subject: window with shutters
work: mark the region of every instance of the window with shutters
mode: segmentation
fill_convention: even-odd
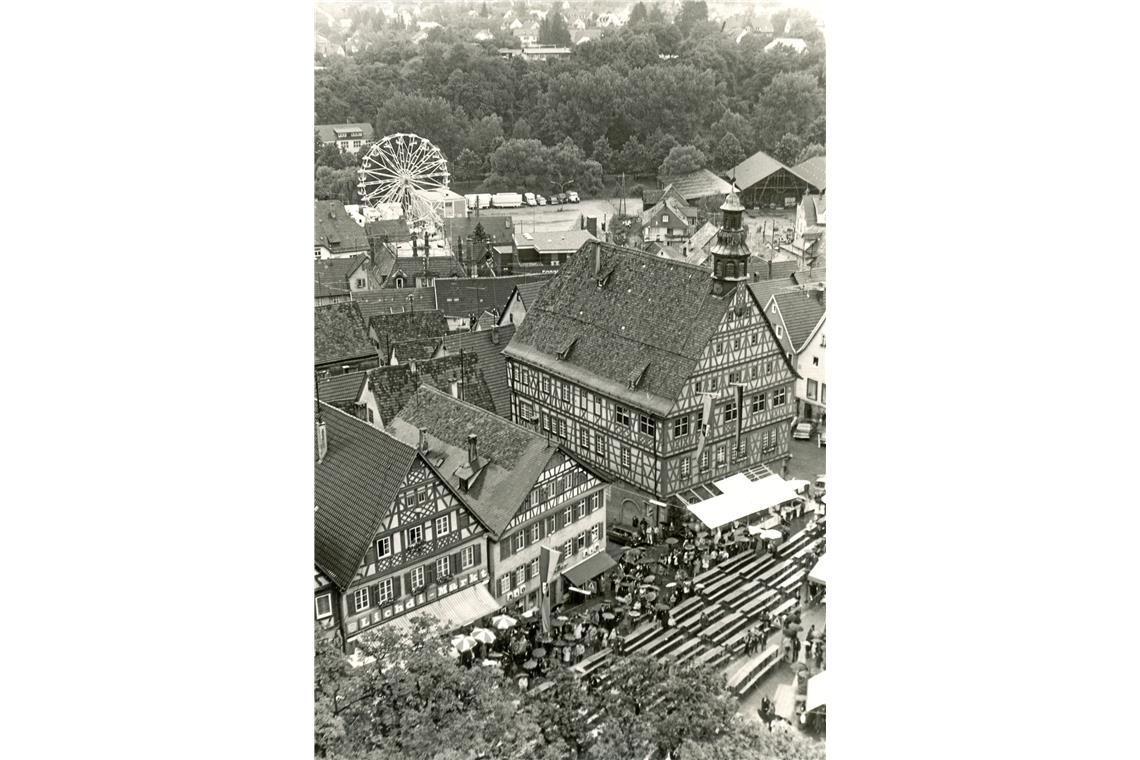
[[[514,579],[513,586],[517,588],[526,584],[526,567],[520,567],[513,571]]]
[[[383,605],[391,603],[393,600],[393,585],[391,577],[381,581],[378,585],[378,597],[377,601],[378,605]]]
[[[619,405],[615,405],[614,418],[617,423],[629,427],[631,426],[631,418],[627,410],[623,407]]]
[[[563,557],[568,558],[574,554],[574,540],[570,539],[565,542],[563,546]]]
[[[719,445],[716,449],[716,463],[718,467],[723,466],[726,462],[725,449],[725,445]]]
[[[652,437],[655,437],[656,431],[656,424],[655,419],[650,416],[644,415],[639,415],[639,429],[642,434]]]
[[[679,469],[679,474],[682,479],[687,479],[691,474],[691,460],[687,455],[680,460]]]
[[[600,541],[600,525],[595,524],[591,529],[591,538],[592,542],[596,543]]]
[[[591,450],[591,439],[592,433],[584,425],[580,425],[578,429],[579,431],[579,444],[584,453],[588,454]]]
[[[525,538],[524,531],[520,531],[512,536],[512,549],[515,554],[519,552],[525,547]]]
[[[528,565],[528,573],[529,577],[538,578],[540,569],[540,561],[536,558],[531,561]]]
[[[471,567],[475,564],[474,553],[474,546],[466,546],[461,552],[461,568],[466,569]]]
[[[413,590],[417,590],[425,586],[425,571],[423,566],[415,567],[411,572],[411,584]]]
[[[631,451],[629,447],[623,445],[621,448],[620,459],[622,468],[630,469],[631,463]]]
[[[546,533],[548,535],[556,531],[556,519],[554,515],[547,517],[547,528]]]
[[[560,397],[562,401],[570,402],[571,398],[571,391],[570,386],[566,383],[560,383],[559,392]]]
[[[423,530],[422,526],[416,526],[407,529],[407,544],[409,548],[422,543],[423,539]]]
[[[535,522],[530,528],[530,542],[533,544],[539,542],[540,538],[540,524]]]
[[[571,507],[568,506],[563,509],[563,525],[570,524],[574,520]]]
[[[437,582],[441,582],[451,576],[451,570],[450,557],[445,556],[437,559],[435,565]]]
[[[524,400],[520,400],[519,405],[519,413],[521,421],[529,421],[533,419],[533,408],[530,402]]]
[[[541,379],[541,388],[543,394],[549,394],[550,390],[550,378],[544,375]]]
[[[369,607],[369,589],[366,587],[356,590],[354,593],[354,611],[360,611]]]
[[[577,503],[574,507],[575,519],[580,519],[585,516],[586,512],[586,507],[585,500]]]
[[[772,404],[773,408],[784,405],[786,401],[786,391],[783,387],[773,392]]]
[[[507,594],[510,590],[510,574],[505,574],[500,576],[498,584],[500,596]]]
[[[436,537],[444,536],[450,532],[450,518],[448,514],[435,519],[434,523],[435,527],[435,533]]]
[[[575,538],[575,542],[576,550],[579,551],[583,550],[586,544],[586,538],[587,534],[584,530],[583,532],[578,534]]]
[[[376,545],[376,551],[378,559],[391,555],[391,537],[384,537],[377,540]]]
[[[699,471],[707,471],[709,468],[709,457],[710,455],[708,449],[705,449],[701,454],[699,461]]]
[[[689,417],[686,415],[673,420],[673,437],[675,438],[682,437],[689,434]]]
[[[317,620],[332,617],[332,607],[331,594],[323,594],[315,598],[316,616]]]
[[[738,411],[735,400],[732,400],[725,403],[723,410],[723,422],[727,424],[736,420],[738,416]]]
[[[607,452],[604,435],[600,432],[595,432],[595,448],[599,461],[605,462],[607,458]]]

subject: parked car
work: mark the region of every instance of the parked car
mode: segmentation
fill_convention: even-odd
[[[525,192],[523,196],[524,201],[527,206],[533,206],[537,205],[534,193],[529,192]]]
[[[575,191],[570,191],[566,194],[570,202],[575,203],[581,202],[578,193]]]
[[[538,205],[541,206],[547,205],[547,198],[539,194],[536,194],[535,197]]]
[[[797,440],[810,440],[813,434],[813,424],[809,421],[802,421],[795,425],[793,432],[793,438]]]
[[[565,204],[570,202],[566,193],[558,193],[557,196],[559,204]]]
[[[826,447],[826,430],[824,427],[820,427],[817,432],[817,447]]]
[[[619,526],[607,526],[608,537],[611,542],[627,546],[638,546],[641,542],[636,533],[630,529]]]
[[[823,497],[826,493],[826,474],[818,474],[813,484],[813,493],[816,498]]]

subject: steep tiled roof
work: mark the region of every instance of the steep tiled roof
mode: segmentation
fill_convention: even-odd
[[[713,196],[722,196],[732,191],[732,186],[726,181],[707,169],[701,168],[687,174],[674,177],[667,181],[674,186],[674,188],[686,201]]]
[[[359,398],[366,376],[366,372],[360,371],[331,376],[326,378],[321,378],[318,383],[318,395],[321,402],[329,404],[347,412],[352,413]]]
[[[668,413],[732,300],[712,295],[709,270],[606,243],[586,244],[546,285],[504,353],[509,357],[524,360],[664,415]],[[557,356],[558,348],[574,337],[578,339],[566,360]],[[636,389],[628,389],[630,375],[649,365]],[[594,270],[595,247],[599,255],[604,284],[600,289]]]
[[[350,258],[321,259],[314,260],[315,270],[315,297],[348,296],[351,292],[348,281],[348,276],[358,268],[362,262],[367,260],[367,254],[362,253]]]
[[[412,363],[384,366],[368,371],[368,383],[375,397],[382,421],[386,425],[399,411],[421,385],[428,385],[449,393],[451,382],[466,379],[466,383],[461,390],[464,399],[477,406],[494,412],[494,405],[489,388],[478,366],[478,356],[464,353],[461,364],[460,355],[438,357],[430,360],[416,361],[413,372]]]
[[[336,201],[315,201],[315,245],[328,248],[332,253],[345,252],[366,251],[370,250],[368,239],[363,228],[354,222],[340,202]]]
[[[459,278],[438,278],[433,282],[437,295],[437,302],[441,311],[451,317],[467,317],[472,313],[479,315],[485,310],[496,308],[503,310],[516,285],[533,282],[542,283],[550,278],[553,274],[536,274],[499,277]]]
[[[758,151],[730,170],[729,175],[733,177],[737,186],[743,190],[747,189],[771,175],[782,169],[788,172],[809,184],[814,184],[809,180],[800,176],[797,172],[762,151]]]
[[[493,243],[504,244],[509,244],[515,231],[514,224],[510,216],[471,216],[464,218],[447,218],[442,220],[443,232],[453,252],[458,253],[458,242],[462,237],[465,254],[468,246],[467,237],[473,233],[477,225],[482,225],[484,232]]]
[[[369,141],[373,139],[373,126],[369,123],[348,123],[346,124],[324,124],[316,125],[316,130],[319,135],[322,142],[327,143],[333,142],[338,139],[337,134],[337,129],[354,128],[361,129],[363,133],[363,139]]]
[[[387,362],[390,358],[392,343],[440,337],[448,332],[447,318],[438,310],[377,314],[368,318],[369,333],[375,337],[381,360]]]
[[[364,229],[369,242],[374,244],[385,241],[392,242],[404,242],[411,239],[411,233],[404,218],[392,220],[381,220],[366,222]]]
[[[825,190],[826,185],[825,156],[818,156],[806,160],[793,167],[793,171],[821,191]]]
[[[428,274],[434,277],[466,277],[466,271],[452,255],[434,255],[426,257],[418,255],[416,256],[399,256],[395,258],[388,274],[389,279],[399,276],[410,279],[423,274],[426,270]]]
[[[421,387],[407,402],[392,426],[393,434],[405,442],[418,442],[418,428],[427,429],[429,450],[426,456],[449,482],[453,484],[494,536],[499,537],[558,449],[542,436],[477,407],[430,388]],[[477,456],[488,463],[469,491],[464,491],[455,470],[468,462],[466,437],[470,434],[477,435]]]
[[[514,239],[515,245],[520,248],[535,248],[539,253],[552,252],[577,251],[583,244],[596,239],[588,230],[567,230],[550,232],[522,233],[516,232]]]
[[[526,282],[521,282],[516,286],[524,307],[528,309],[535,304],[541,292],[549,278],[544,276],[542,279],[534,278],[528,278]]]
[[[825,306],[822,300],[823,292],[814,290],[783,290],[774,295],[783,318],[793,350],[800,351],[814,329],[826,312]]]
[[[455,332],[443,337],[444,349],[450,354],[458,355],[459,351],[476,356],[476,363],[489,389],[495,413],[506,418],[510,418],[510,393],[507,381],[506,360],[502,352],[515,334],[516,325],[505,325],[498,329],[498,341],[496,345],[493,330]]]
[[[353,299],[358,305],[364,320],[378,314],[399,313],[405,311],[423,311],[435,309],[435,290],[432,286],[422,288],[406,288],[400,289],[390,288],[353,294]]]
[[[368,338],[363,319],[356,303],[352,301],[315,307],[315,364],[323,364],[363,356],[375,354],[376,350]]]
[[[315,465],[315,565],[343,590],[348,586],[359,567],[372,538],[393,502],[399,487],[416,456],[414,448],[369,424],[326,404],[321,404],[321,415],[326,424],[328,449],[324,460]]]

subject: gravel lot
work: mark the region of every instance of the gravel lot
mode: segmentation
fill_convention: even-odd
[[[579,228],[579,216],[596,216],[600,222],[607,221],[618,212],[619,199],[613,199],[585,199],[578,203],[507,209],[480,209],[480,215],[493,216],[510,216],[517,227],[524,231],[559,231]],[[626,213],[630,215],[641,213],[643,203],[637,198],[628,198],[626,202]]]

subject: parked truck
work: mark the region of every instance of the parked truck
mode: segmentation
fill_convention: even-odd
[[[491,198],[492,206],[496,208],[517,208],[523,206],[523,196],[518,193],[496,193]]]

